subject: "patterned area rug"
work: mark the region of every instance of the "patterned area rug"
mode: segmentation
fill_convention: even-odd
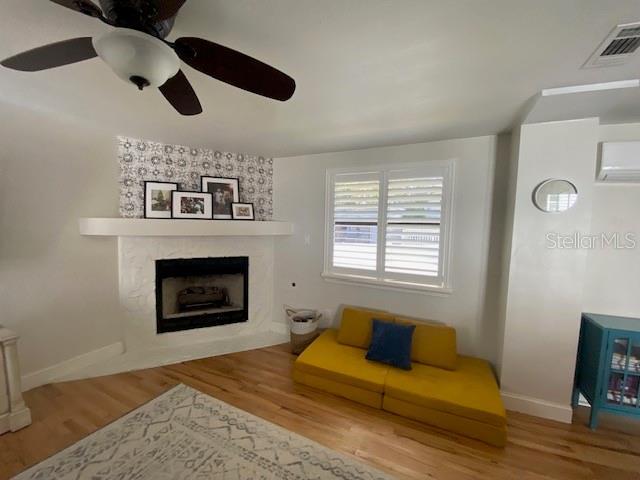
[[[88,479],[95,480],[118,479],[151,479],[155,480],[176,479],[224,480],[269,479],[305,480],[309,479],[370,480],[385,480],[391,477],[325,447],[184,385],[178,385],[169,391],[59,453],[15,477],[20,480],[30,479],[47,480]]]

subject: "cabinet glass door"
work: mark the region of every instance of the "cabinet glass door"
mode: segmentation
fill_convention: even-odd
[[[638,399],[639,393],[639,386],[640,376],[636,375],[630,375],[626,378],[623,397],[623,405],[637,408],[639,405]]]
[[[611,348],[611,360],[606,399],[607,405],[618,405],[626,407],[640,408],[640,403],[639,399],[640,391],[640,339],[629,337],[618,337],[613,340]]]

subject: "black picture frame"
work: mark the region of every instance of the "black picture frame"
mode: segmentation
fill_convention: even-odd
[[[172,191],[171,201],[172,207],[172,218],[175,219],[208,220],[212,220],[213,206],[213,197],[211,193],[194,191]],[[177,197],[185,197],[190,195],[193,196],[204,196],[204,198],[208,198],[208,203],[209,207],[207,213],[207,202],[205,201],[203,214],[198,216],[186,216],[194,214],[184,214],[178,211],[176,211],[175,204]]]
[[[143,187],[143,217],[146,219],[172,219],[172,194],[169,195],[169,210],[167,211],[168,215],[153,215],[148,209],[149,205],[147,204],[148,196],[147,190],[148,186],[154,184],[172,186],[176,187],[172,190],[168,189],[166,190],[171,192],[179,190],[179,183],[175,182],[167,182],[161,181],[145,180]]]
[[[254,204],[249,202],[235,202],[231,204],[232,214],[232,216],[233,220],[244,221],[255,221],[255,213]],[[251,208],[251,216],[250,218],[244,217],[236,217],[235,208],[233,208],[237,206],[250,206]]]
[[[234,203],[239,203],[240,195],[240,190],[239,179],[236,177],[225,177],[201,176],[201,191],[203,192],[212,194],[212,203],[213,219],[233,219],[231,205]],[[216,207],[220,205],[220,201],[217,198],[216,192],[212,192],[208,184],[216,184],[233,185],[231,202],[229,202],[228,213],[216,213]],[[220,195],[224,195],[221,191]]]

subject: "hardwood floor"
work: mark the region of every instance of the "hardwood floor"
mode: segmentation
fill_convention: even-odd
[[[503,479],[640,479],[640,424],[620,417],[603,416],[600,429],[592,433],[585,425],[588,412],[582,408],[576,413],[573,426],[514,413],[508,414],[509,444],[504,450],[441,431],[395,415],[361,405],[293,383],[289,375],[293,358],[286,346],[273,347],[110,376],[43,386],[27,392],[25,398],[32,410],[33,424],[21,431],[0,436],[0,478],[7,478],[57,452],[179,383],[183,383],[334,449],[357,457],[401,478],[467,479],[478,478]]]

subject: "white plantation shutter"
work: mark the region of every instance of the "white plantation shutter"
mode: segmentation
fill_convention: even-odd
[[[334,185],[333,240],[333,254],[332,263],[334,267],[359,270],[377,270],[377,252],[379,189],[380,182],[377,174],[346,174],[336,176]]]
[[[443,185],[443,176],[409,176],[400,178],[389,178],[387,186],[387,213],[385,257],[385,272],[413,275],[437,277],[439,273],[440,241],[440,231]]]
[[[447,274],[444,270],[447,263],[448,213],[453,163],[449,161],[411,166],[396,166],[391,169],[381,168],[375,171],[343,171],[329,172],[327,179],[328,208],[327,213],[328,228],[325,267],[325,275],[361,281],[406,287],[448,288]]]

